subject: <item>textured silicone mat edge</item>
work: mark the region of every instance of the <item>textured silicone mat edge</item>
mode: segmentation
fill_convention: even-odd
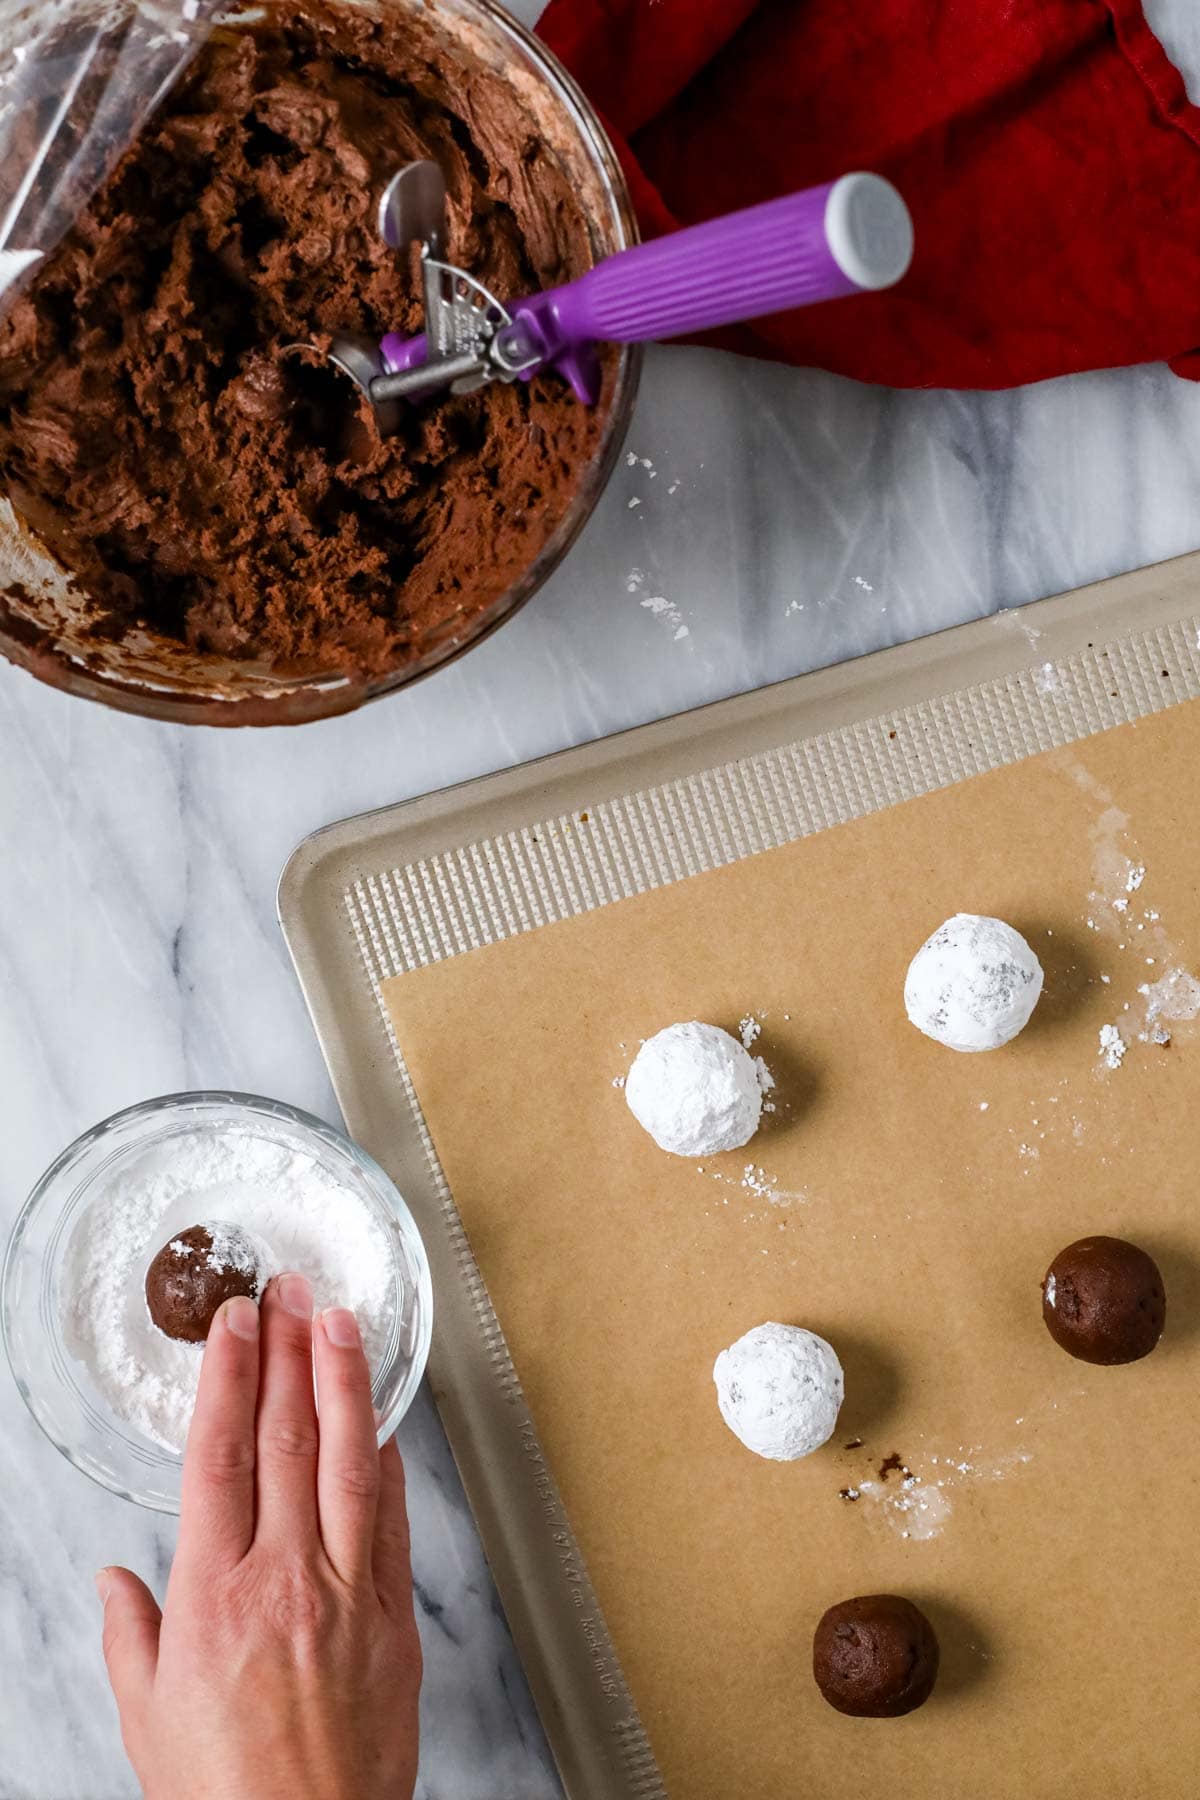
[[[302,844],[280,879],[280,919],[350,1131],[392,1172],[414,1209],[430,1251],[439,1311],[430,1379],[548,1735],[573,1800],[652,1800],[664,1791],[542,1454],[500,1329],[440,1168],[381,1001],[381,982],[407,970],[750,854],[1200,695],[1200,553],[757,692],[326,829]]]

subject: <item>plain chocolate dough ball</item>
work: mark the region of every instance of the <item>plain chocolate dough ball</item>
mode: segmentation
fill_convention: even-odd
[[[1144,1250],[1126,1241],[1104,1235],[1080,1239],[1063,1249],[1051,1264],[1042,1285],[1044,1322],[1057,1344],[1074,1357],[1093,1364],[1114,1365],[1140,1360],[1155,1348],[1164,1327],[1166,1307],[1164,1284],[1156,1263]]]
[[[195,1226],[177,1234],[158,1252],[148,1267],[145,1284],[146,1302],[153,1322],[167,1337],[190,1343],[205,1342],[216,1312],[226,1299],[242,1295],[257,1301],[267,1280],[263,1247],[240,1227],[215,1223]]]
[[[940,1653],[936,1635],[926,1616],[910,1601],[899,1596],[885,1594],[851,1598],[828,1609],[817,1625],[813,1643],[813,1674],[823,1696],[838,1712],[857,1717],[892,1718],[914,1711],[930,1696],[937,1674]]]

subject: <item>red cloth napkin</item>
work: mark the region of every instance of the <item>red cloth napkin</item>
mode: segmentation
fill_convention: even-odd
[[[709,341],[897,386],[1006,387],[1072,371],[1168,358],[1179,373],[1200,379],[1200,116],[1146,21],[1139,0],[732,0],[551,0],[538,29],[601,111],[626,168],[647,236],[865,168],[887,175],[905,196],[915,220],[916,251],[911,271],[895,290],[774,316]]]

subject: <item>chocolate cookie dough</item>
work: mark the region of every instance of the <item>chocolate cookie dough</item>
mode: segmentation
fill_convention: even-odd
[[[411,331],[421,328],[421,298],[415,259],[396,255],[376,235],[376,202],[384,182],[401,165],[423,156],[440,163],[448,182],[448,254],[503,298],[579,276],[591,263],[589,230],[579,201],[512,80],[474,62],[435,11],[398,9],[387,22],[362,9],[278,6],[253,28],[219,27],[60,247],[0,320],[0,480],[21,513],[100,604],[97,632],[118,640],[143,627],[193,649],[268,663],[279,674],[383,675],[454,639],[529,569],[567,510],[599,441],[604,408],[581,407],[556,376],[407,408],[400,435],[350,433],[355,390],[324,363],[280,353],[337,331]]]
[[[154,1257],[145,1276],[146,1303],[153,1323],[168,1337],[191,1344],[206,1341],[216,1310],[230,1297],[245,1296],[258,1301],[269,1271],[262,1246],[240,1227],[217,1223],[193,1226],[173,1237]]]
[[[1163,1280],[1156,1264],[1145,1251],[1126,1241],[1104,1235],[1081,1239],[1063,1249],[1052,1262],[1042,1284],[1044,1322],[1056,1342],[1073,1357],[1095,1364],[1114,1365],[1140,1360],[1156,1347],[1165,1323],[1166,1304]]]
[[[828,1609],[819,1622],[813,1640],[813,1674],[823,1696],[838,1712],[857,1717],[889,1718],[904,1715],[918,1708],[931,1694],[938,1672],[939,1645],[929,1620],[913,1603],[902,1597],[887,1594],[851,1598]]]

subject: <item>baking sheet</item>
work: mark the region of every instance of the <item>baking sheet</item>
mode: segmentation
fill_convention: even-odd
[[[1145,1042],[1145,986],[1175,972],[1170,1009],[1200,1012],[1186,947],[1200,951],[1200,899],[1191,815],[1200,741],[1198,704],[775,850],[388,980],[384,993],[400,1047],[669,1792],[705,1800],[806,1791],[841,1797],[903,1785],[922,1796],[959,1795],[965,1768],[977,1796],[1138,1794],[1150,1759],[1157,1794],[1194,1793],[1198,1671],[1184,1656],[1200,1564],[1180,1422],[1189,1416],[1199,1368],[1189,1321],[1200,1243],[1192,1183],[1200,1149],[1192,1018],[1173,1022],[1170,1048]],[[704,1017],[734,1030],[751,1013],[763,1022],[757,1049],[777,1075],[779,1109],[749,1149],[697,1163],[663,1156],[633,1122],[616,1087],[640,1038],[677,1018]],[[1049,983],[1034,1026],[1004,1054],[963,1058],[927,1042],[906,1023],[901,997],[908,956],[946,915],[965,908],[1013,920],[1042,954]],[[780,1468],[746,1453],[719,1419],[710,1376],[715,1353],[763,1318],[812,1326],[841,1351],[848,1388],[836,1448]],[[936,1702],[898,1727],[846,1722],[822,1702],[810,1679],[811,1631],[825,1606],[852,1593],[913,1591],[945,1638],[946,1680]],[[1135,1237],[1160,1257],[1179,1324],[1156,1357],[1136,1369],[1092,1370],[1063,1356],[1040,1324],[1040,1275],[1061,1245],[1095,1231]],[[1116,1022],[1130,1046],[1120,1069],[1098,1057],[1099,1027]],[[877,1473],[894,1454],[915,1479]]]
[[[515,1369],[412,1094],[411,1080],[377,1008],[383,985],[395,974],[483,943],[540,925],[740,857],[1052,743],[1063,743],[1198,692],[1194,557],[812,677],[327,831],[302,847],[281,884],[281,914],[350,1127],[401,1181],[429,1241],[441,1309],[432,1372],[436,1391],[539,1703],[571,1794],[661,1793],[661,1778],[612,1650],[569,1520],[561,1509],[519,1369]],[[892,1544],[888,1510],[880,1502],[866,1541]],[[860,1515],[831,1493],[831,1533]],[[950,1689],[981,1687],[976,1674],[951,1676]],[[959,1497],[952,1517],[970,1520],[975,1501]],[[947,1662],[974,1656],[966,1635]],[[650,1731],[657,1747],[664,1728],[657,1711]],[[1136,1073],[1130,1061],[1113,1081]]]

